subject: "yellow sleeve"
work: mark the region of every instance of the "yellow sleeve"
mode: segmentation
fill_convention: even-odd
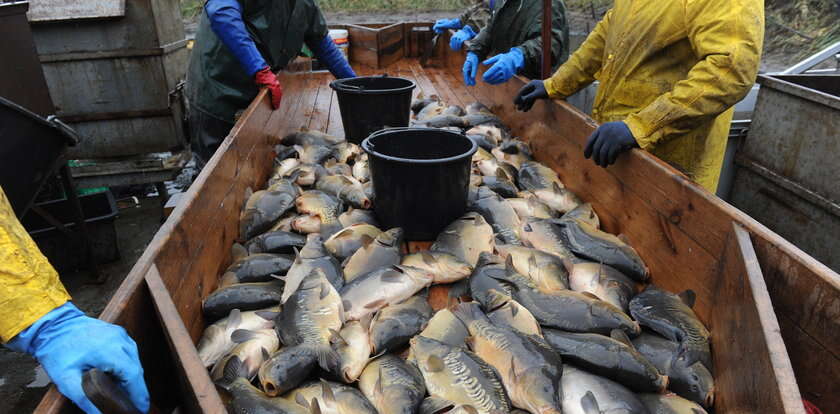
[[[17,219],[4,192],[0,188],[0,316],[0,340],[5,343],[12,339],[20,332],[32,324],[45,314],[68,301],[70,297],[59,279],[58,274],[39,250],[31,238]]]
[[[573,94],[595,80],[595,75],[601,67],[603,59],[603,54],[610,20],[613,10],[611,9],[597,25],[587,38],[565,63],[561,65],[551,77],[543,82],[550,98],[564,98]]]
[[[686,133],[723,112],[743,98],[754,84],[758,69],[763,40],[764,24],[764,0],[685,0],[685,23],[689,38],[696,55],[703,58],[688,73],[686,78],[676,83],[671,91],[660,96],[640,111],[627,117],[625,121],[642,149],[651,149],[661,140]]]

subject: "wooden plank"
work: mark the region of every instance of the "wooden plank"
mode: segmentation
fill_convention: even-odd
[[[808,400],[819,408],[825,413],[830,412],[835,407],[840,407],[840,396],[837,390],[837,380],[840,376],[840,362],[832,351],[815,341],[810,335],[784,314],[780,313],[774,300],[774,305],[781,329],[781,334],[784,340],[797,380],[803,398]]]
[[[175,362],[183,384],[183,393],[190,398],[186,402],[190,406],[182,407],[191,412],[214,413],[222,414],[227,412],[204,365],[199,357],[197,350],[186,328],[179,317],[179,313],[163,282],[156,266],[152,265],[145,279],[154,301],[158,317],[166,329],[166,338],[173,352],[180,357]]]
[[[355,47],[362,49],[372,50],[375,51],[377,46],[377,30],[362,26],[349,24],[347,27],[349,38],[351,46],[351,50]]]
[[[714,350],[716,389],[725,391],[717,393],[715,408],[717,412],[794,413],[805,413],[801,398],[780,331],[779,326],[748,232],[736,223],[732,223],[733,231],[728,241],[721,265],[721,278],[715,298],[716,311],[713,315],[712,346]]]
[[[423,93],[424,97],[439,96],[437,89],[416,60],[415,60],[408,66],[412,71],[416,83]]]
[[[326,131],[329,124],[330,109],[334,95],[333,90],[329,87],[330,83],[334,78],[330,75],[319,75],[321,81],[318,88],[318,93],[313,111],[312,117],[310,121],[309,128],[321,131]]]

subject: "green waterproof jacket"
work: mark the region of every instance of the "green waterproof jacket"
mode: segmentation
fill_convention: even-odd
[[[469,25],[477,33],[484,27],[487,25],[491,18],[492,12],[488,0],[479,0],[471,6],[459,17],[459,21],[465,26]]]
[[[212,30],[206,12],[202,14],[187,74],[187,95],[192,106],[216,118],[233,123],[236,112],[247,107],[260,90],[234,56]],[[238,0],[242,7],[242,17],[248,31],[262,56],[274,71],[282,69],[298,55],[304,43],[315,45],[328,35],[327,23],[314,0]]]
[[[494,55],[507,52],[514,47],[518,47],[522,50],[525,62],[524,68],[519,74],[534,79],[541,79],[542,43],[541,37],[542,29],[542,0],[513,0],[501,1],[497,0],[491,20],[469,44],[468,51],[474,52],[482,60]],[[552,0],[552,71],[569,58],[569,32],[566,17],[566,9],[562,0]]]

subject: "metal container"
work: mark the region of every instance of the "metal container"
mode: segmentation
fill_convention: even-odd
[[[184,147],[186,142],[178,86],[184,79],[188,54],[178,0],[102,1],[101,7],[92,9],[81,17],[67,11],[79,7],[78,3],[65,0],[44,0],[50,7],[41,7],[31,12],[29,17],[36,46],[57,114],[85,138],[84,143],[68,153],[69,158],[82,159],[120,157],[171,150]],[[105,7],[114,2],[117,6]]]
[[[761,86],[747,139],[737,152],[735,159],[737,169],[733,182],[730,202],[833,269],[840,270],[840,197],[840,164],[837,157],[840,152],[840,75],[775,75],[758,77]]]
[[[52,116],[46,119],[14,103],[0,97],[0,140],[3,144],[0,148],[0,184],[16,214],[21,215],[30,207],[42,186],[58,168],[68,147],[78,143],[78,138],[72,130]]]

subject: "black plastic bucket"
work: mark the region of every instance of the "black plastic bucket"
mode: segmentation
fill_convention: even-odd
[[[452,131],[429,128],[394,128],[375,132],[362,142],[362,147],[368,154],[375,196],[374,209],[379,222],[384,228],[403,227],[407,240],[433,240],[443,228],[462,215],[466,211],[471,165],[471,158],[477,149],[476,144],[464,135]]]
[[[342,79],[331,82],[330,87],[336,90],[346,139],[351,142],[358,144],[373,132],[386,128],[408,126],[412,92],[416,85],[413,81],[404,78],[381,76],[361,77]]]

